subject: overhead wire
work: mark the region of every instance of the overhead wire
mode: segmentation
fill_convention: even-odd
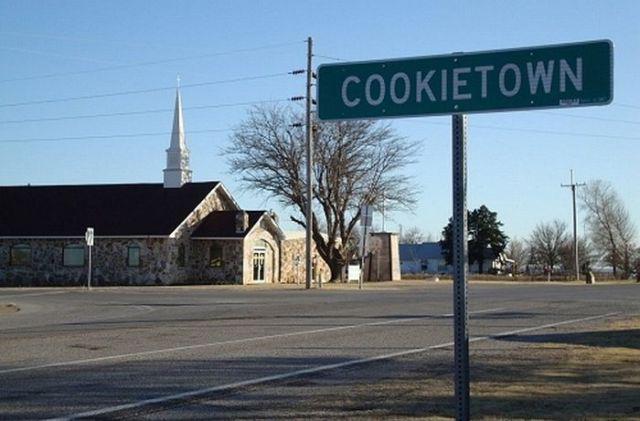
[[[69,97],[45,99],[21,102],[0,104],[0,108],[5,108],[23,106],[65,102],[103,98],[119,96],[140,94],[172,90],[176,89],[176,86],[167,86],[163,87],[124,91]],[[179,89],[185,89],[204,86],[208,86],[220,84],[233,83],[279,77],[289,75],[288,71],[268,74],[227,79],[187,84],[182,84]]]
[[[599,134],[577,132],[557,131],[541,129],[523,128],[515,128],[469,123],[469,128],[475,128],[500,131],[523,132],[554,135],[577,137],[602,138],[625,140],[640,140],[640,137]],[[406,119],[405,122],[409,122],[421,124],[425,124],[446,126],[450,126],[450,123],[444,122],[433,122],[421,121]]]
[[[587,133],[546,130],[542,129],[520,128],[514,128],[486,125],[470,124],[470,128],[475,128],[491,130],[518,132],[524,132],[564,136],[598,138],[629,140],[640,140],[640,137],[611,135]],[[107,139],[165,135],[172,134],[165,132],[157,132],[153,133],[140,133],[126,134],[104,135],[93,135],[69,137],[43,138],[4,139],[0,139],[0,143],[18,143],[41,142],[46,142],[93,139]],[[413,123],[449,126],[450,123],[440,122],[432,122],[409,120],[404,120]],[[228,131],[233,130],[228,128],[226,129],[211,129],[186,132],[191,134],[200,133]]]
[[[0,140],[0,143],[20,143],[43,142],[73,141],[84,140],[104,140],[126,138],[157,136],[162,136],[171,135],[173,132],[152,132],[150,133],[115,134],[111,135],[94,135],[80,136],[64,137],[42,138],[10,139],[6,139]],[[231,131],[231,128],[220,128],[216,129],[210,129],[186,131],[185,134],[195,134],[219,132]]]
[[[319,54],[315,54],[314,52],[313,56],[316,57],[323,58],[335,61],[346,61],[346,60],[341,58],[325,55]]]
[[[560,112],[550,111],[536,111],[539,113],[543,114],[559,116],[572,118],[590,120],[599,121],[614,122],[627,124],[640,125],[640,121],[627,120],[603,117],[591,116],[582,116],[574,114]]]
[[[67,116],[63,116],[44,118],[38,118],[14,120],[1,120],[0,124],[13,124],[56,121],[61,121],[85,119],[113,117],[119,116],[142,115],[169,112],[173,112],[174,108],[165,108],[161,109],[152,109],[132,111],[105,113],[90,114]],[[289,98],[282,98],[280,99],[271,99],[250,101],[230,103],[213,104],[196,106],[184,107],[181,109],[186,110],[212,109],[262,104],[289,101]]]
[[[69,76],[94,73],[99,72],[118,70],[176,62],[216,57],[220,56],[252,52],[263,50],[274,49],[280,48],[285,46],[298,45],[301,41],[265,45],[254,47],[245,48],[188,56],[178,57],[134,63],[109,66],[104,67],[78,71],[54,73],[5,79],[0,80],[0,83],[5,83],[19,81],[36,80],[56,77]]]

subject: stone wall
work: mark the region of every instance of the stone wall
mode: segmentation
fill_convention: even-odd
[[[304,284],[306,279],[306,267],[305,263],[306,253],[306,248],[305,237],[300,238],[294,238],[286,239],[281,242],[281,252],[282,256],[281,263],[281,283],[297,283]],[[327,264],[318,254],[314,243],[312,241],[312,255],[314,256],[317,267],[314,271],[314,283],[320,276],[326,283],[330,278],[330,270]]]
[[[212,190],[209,194],[173,232],[168,242],[168,263],[160,277],[161,284],[180,284],[192,282],[194,279],[199,280],[216,278],[222,283],[222,274],[218,273],[214,274],[209,272],[202,274],[195,272],[191,266],[190,262],[191,256],[200,254],[201,256],[203,251],[193,250],[194,244],[190,237],[203,219],[213,211],[222,210],[233,210],[238,208],[226,194],[222,192],[222,188],[220,184],[216,189]],[[183,268],[178,265],[178,256],[180,245],[185,249],[186,263]]]
[[[137,238],[101,238],[100,233],[96,232],[95,245],[92,249],[93,285],[141,285],[178,284],[194,282],[241,282],[237,262],[230,264],[228,268],[223,270],[207,267],[204,263],[203,253],[208,252],[209,248],[189,239],[192,233],[206,216],[214,210],[227,210],[236,209],[236,205],[219,187],[211,192],[202,202],[176,229],[170,237],[158,238],[141,237]],[[85,249],[85,265],[81,267],[69,267],[63,265],[63,248],[68,245],[76,244],[85,245],[84,238],[50,239],[0,239],[0,286],[26,286],[57,285],[64,286],[85,285],[87,280],[87,258]],[[10,247],[18,244],[30,244],[32,252],[31,264],[27,266],[10,266]],[[127,264],[128,246],[140,246],[140,266],[130,268]],[[236,244],[229,246],[225,245],[229,250],[228,255],[242,256],[242,247]],[[179,252],[181,245],[185,252],[185,264],[181,266],[179,262]],[[208,266],[208,253],[206,261]]]
[[[191,240],[191,249],[192,253],[189,261],[191,266],[191,271],[190,280],[195,283],[204,284],[242,284],[243,256],[243,242],[241,238],[237,240]],[[213,268],[210,264],[211,258],[210,254],[212,245],[217,245],[221,247],[222,253],[222,266]]]
[[[88,253],[85,246],[85,265],[77,267],[63,266],[63,250],[66,245],[84,245],[84,239],[5,239],[0,241],[0,286],[45,286],[49,285],[72,286],[87,285]],[[129,239],[105,239],[97,238],[92,249],[92,285],[149,285],[161,283],[161,278],[169,264],[167,240],[151,238]],[[19,244],[27,244],[31,246],[31,263],[26,266],[10,266],[10,248]],[[140,265],[136,267],[127,266],[128,250],[130,246],[140,246]]]

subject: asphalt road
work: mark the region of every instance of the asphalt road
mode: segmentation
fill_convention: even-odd
[[[429,283],[423,281],[369,286],[363,291],[347,288],[304,291],[296,287],[187,287],[107,288],[88,291],[76,289],[0,289],[0,304],[15,303],[21,310],[17,313],[0,315],[0,419],[97,418],[195,419],[277,417],[270,405],[275,396],[286,402],[286,382],[300,382],[321,374],[322,380],[301,388],[306,396],[330,396],[332,383],[357,382],[366,383],[393,370],[402,370],[402,358],[427,358],[435,352],[452,354],[451,282]],[[640,285],[575,285],[471,283],[469,290],[471,347],[492,346],[519,346],[518,337],[527,333],[577,329],[623,315],[640,314]],[[253,412],[242,414],[242,407],[251,407]]]

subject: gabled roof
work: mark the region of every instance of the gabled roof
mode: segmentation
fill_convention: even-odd
[[[249,222],[247,230],[241,233],[236,233],[236,216],[240,211],[234,210],[232,211],[215,211],[207,215],[191,236],[191,238],[244,238],[252,229],[260,219],[267,211],[263,210],[255,211],[245,211],[249,217]]]
[[[220,182],[202,182],[200,183],[188,183],[179,188],[164,188],[161,183],[147,184],[80,185],[35,186],[22,186],[0,187],[0,237],[57,237],[84,236],[87,227],[94,227],[96,236],[167,236],[182,223],[185,219]]]

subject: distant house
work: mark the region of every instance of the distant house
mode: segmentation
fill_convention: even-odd
[[[406,274],[417,273],[444,274],[449,274],[452,270],[451,266],[446,264],[446,260],[442,254],[442,249],[439,242],[426,242],[419,244],[400,244],[400,254],[401,272]],[[501,253],[496,257],[494,252],[489,247],[485,251],[485,258],[483,264],[484,271],[505,272],[513,261],[507,258]],[[474,262],[469,268],[469,273],[479,273],[479,268],[478,262]]]
[[[305,275],[300,271],[299,262],[304,253],[304,240],[295,236],[287,237],[280,228],[275,214],[264,210],[243,210],[221,182],[192,182],[183,124],[181,99],[178,91],[170,147],[167,151],[167,166],[164,172],[164,183],[135,184],[21,186],[0,187],[0,286],[61,285],[82,285],[87,281],[88,255],[84,237],[86,229],[91,226],[95,231],[95,243],[92,254],[93,277],[96,285],[140,285],[196,283],[229,283],[236,284],[294,282]],[[316,259],[320,262],[317,271],[327,270],[321,259]]]
[[[427,242],[419,244],[399,244],[400,254],[400,264],[402,273],[449,273],[450,269],[442,255],[442,251],[438,242]]]

